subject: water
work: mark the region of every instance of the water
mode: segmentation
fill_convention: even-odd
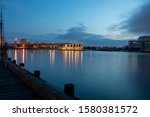
[[[81,99],[100,99],[104,100],[111,99],[115,100],[130,99],[130,100],[135,99],[150,99],[150,53],[139,53],[117,52],[113,52],[91,51],[69,51],[47,50],[30,50],[21,49],[17,50],[9,50],[7,55],[13,59],[17,60],[17,64],[22,62],[25,63],[25,68],[32,72],[35,70],[41,70],[41,77],[47,81],[62,89],[64,88],[64,84],[71,83],[75,84],[75,95]]]

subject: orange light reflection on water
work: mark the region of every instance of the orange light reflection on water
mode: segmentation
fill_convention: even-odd
[[[14,60],[16,60],[17,62],[18,54],[16,48],[14,51]]]
[[[21,56],[22,60],[21,60],[23,64],[25,61],[25,49],[22,49],[22,58]]]
[[[83,53],[82,51],[63,51],[63,58],[65,65],[69,66],[70,67],[76,67],[78,65],[82,65]]]
[[[51,50],[49,51],[50,55],[50,60],[51,64],[54,64],[55,62],[55,50]]]

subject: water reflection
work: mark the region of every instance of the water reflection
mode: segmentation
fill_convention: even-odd
[[[18,58],[17,60],[18,56],[17,49],[15,49],[14,52],[14,60],[16,60],[17,62]]]
[[[134,53],[130,55],[129,56],[128,62],[129,64],[130,62],[129,67],[132,77],[137,78],[143,78],[141,79],[148,77],[149,71],[150,59],[149,61],[150,55],[149,54],[145,54],[139,53],[140,54]]]
[[[129,56],[129,60],[132,60],[127,62],[129,62],[130,77],[129,82],[130,83],[132,83],[132,86],[136,88],[134,89],[136,89],[138,93],[136,94],[140,95],[136,97],[140,98],[139,97],[142,99],[150,99],[150,93],[149,95],[150,85],[150,77],[149,79],[150,73],[150,68],[149,70],[150,62],[150,54],[146,53],[142,54],[144,53],[133,53],[133,54]]]
[[[75,67],[79,65],[82,65],[83,57],[83,52],[81,51],[62,51],[63,55],[63,60],[66,66],[71,67]]]
[[[50,56],[50,60],[51,64],[54,64],[55,62],[55,50],[50,50],[49,52]]]
[[[33,53],[31,53],[30,57],[31,59],[31,63],[33,63]]]
[[[22,49],[21,54],[21,59],[22,63],[25,63],[25,49]]]
[[[92,59],[93,57],[92,52],[94,51],[90,51],[90,65],[92,63]]]
[[[41,62],[42,65],[44,60],[45,62],[45,59],[49,59],[50,63],[50,65],[54,65],[57,60],[55,59],[60,59],[62,56],[62,60],[65,65],[69,67],[75,67],[81,65],[82,65],[83,59],[83,51],[59,51],[59,52],[56,50],[48,50],[47,53],[48,51],[48,56],[46,55],[44,50],[40,50],[40,51],[20,49],[19,50],[15,49],[15,51],[14,49],[12,54],[11,51],[8,51],[8,55],[9,57],[12,56],[17,62],[21,62],[24,63],[28,61],[32,64],[32,63],[37,60],[36,59]]]
[[[150,99],[150,69],[149,70],[150,62],[150,54],[146,53],[136,53],[114,52],[110,52],[88,51],[69,51],[47,50],[30,50],[21,49],[17,50],[8,50],[8,56],[17,60],[17,62],[25,62],[25,66],[28,70],[33,71],[37,69],[41,70],[41,77],[46,80],[60,88],[64,89],[64,84],[69,82],[75,84],[76,88],[76,96],[82,99],[140,99]]]

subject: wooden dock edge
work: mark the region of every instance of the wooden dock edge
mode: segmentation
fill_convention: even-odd
[[[67,95],[61,90],[49,83],[42,79],[37,78],[32,74],[34,73],[32,73],[16,64],[15,64],[11,62],[6,59],[3,58],[3,62],[6,67],[19,78],[23,81],[31,88],[39,95],[44,99],[49,100],[75,100],[78,98],[71,97]]]

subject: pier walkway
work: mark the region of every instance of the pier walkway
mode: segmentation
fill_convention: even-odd
[[[38,95],[30,88],[23,82],[14,75],[5,67],[1,61],[0,59],[0,100],[38,100],[43,99]]]

